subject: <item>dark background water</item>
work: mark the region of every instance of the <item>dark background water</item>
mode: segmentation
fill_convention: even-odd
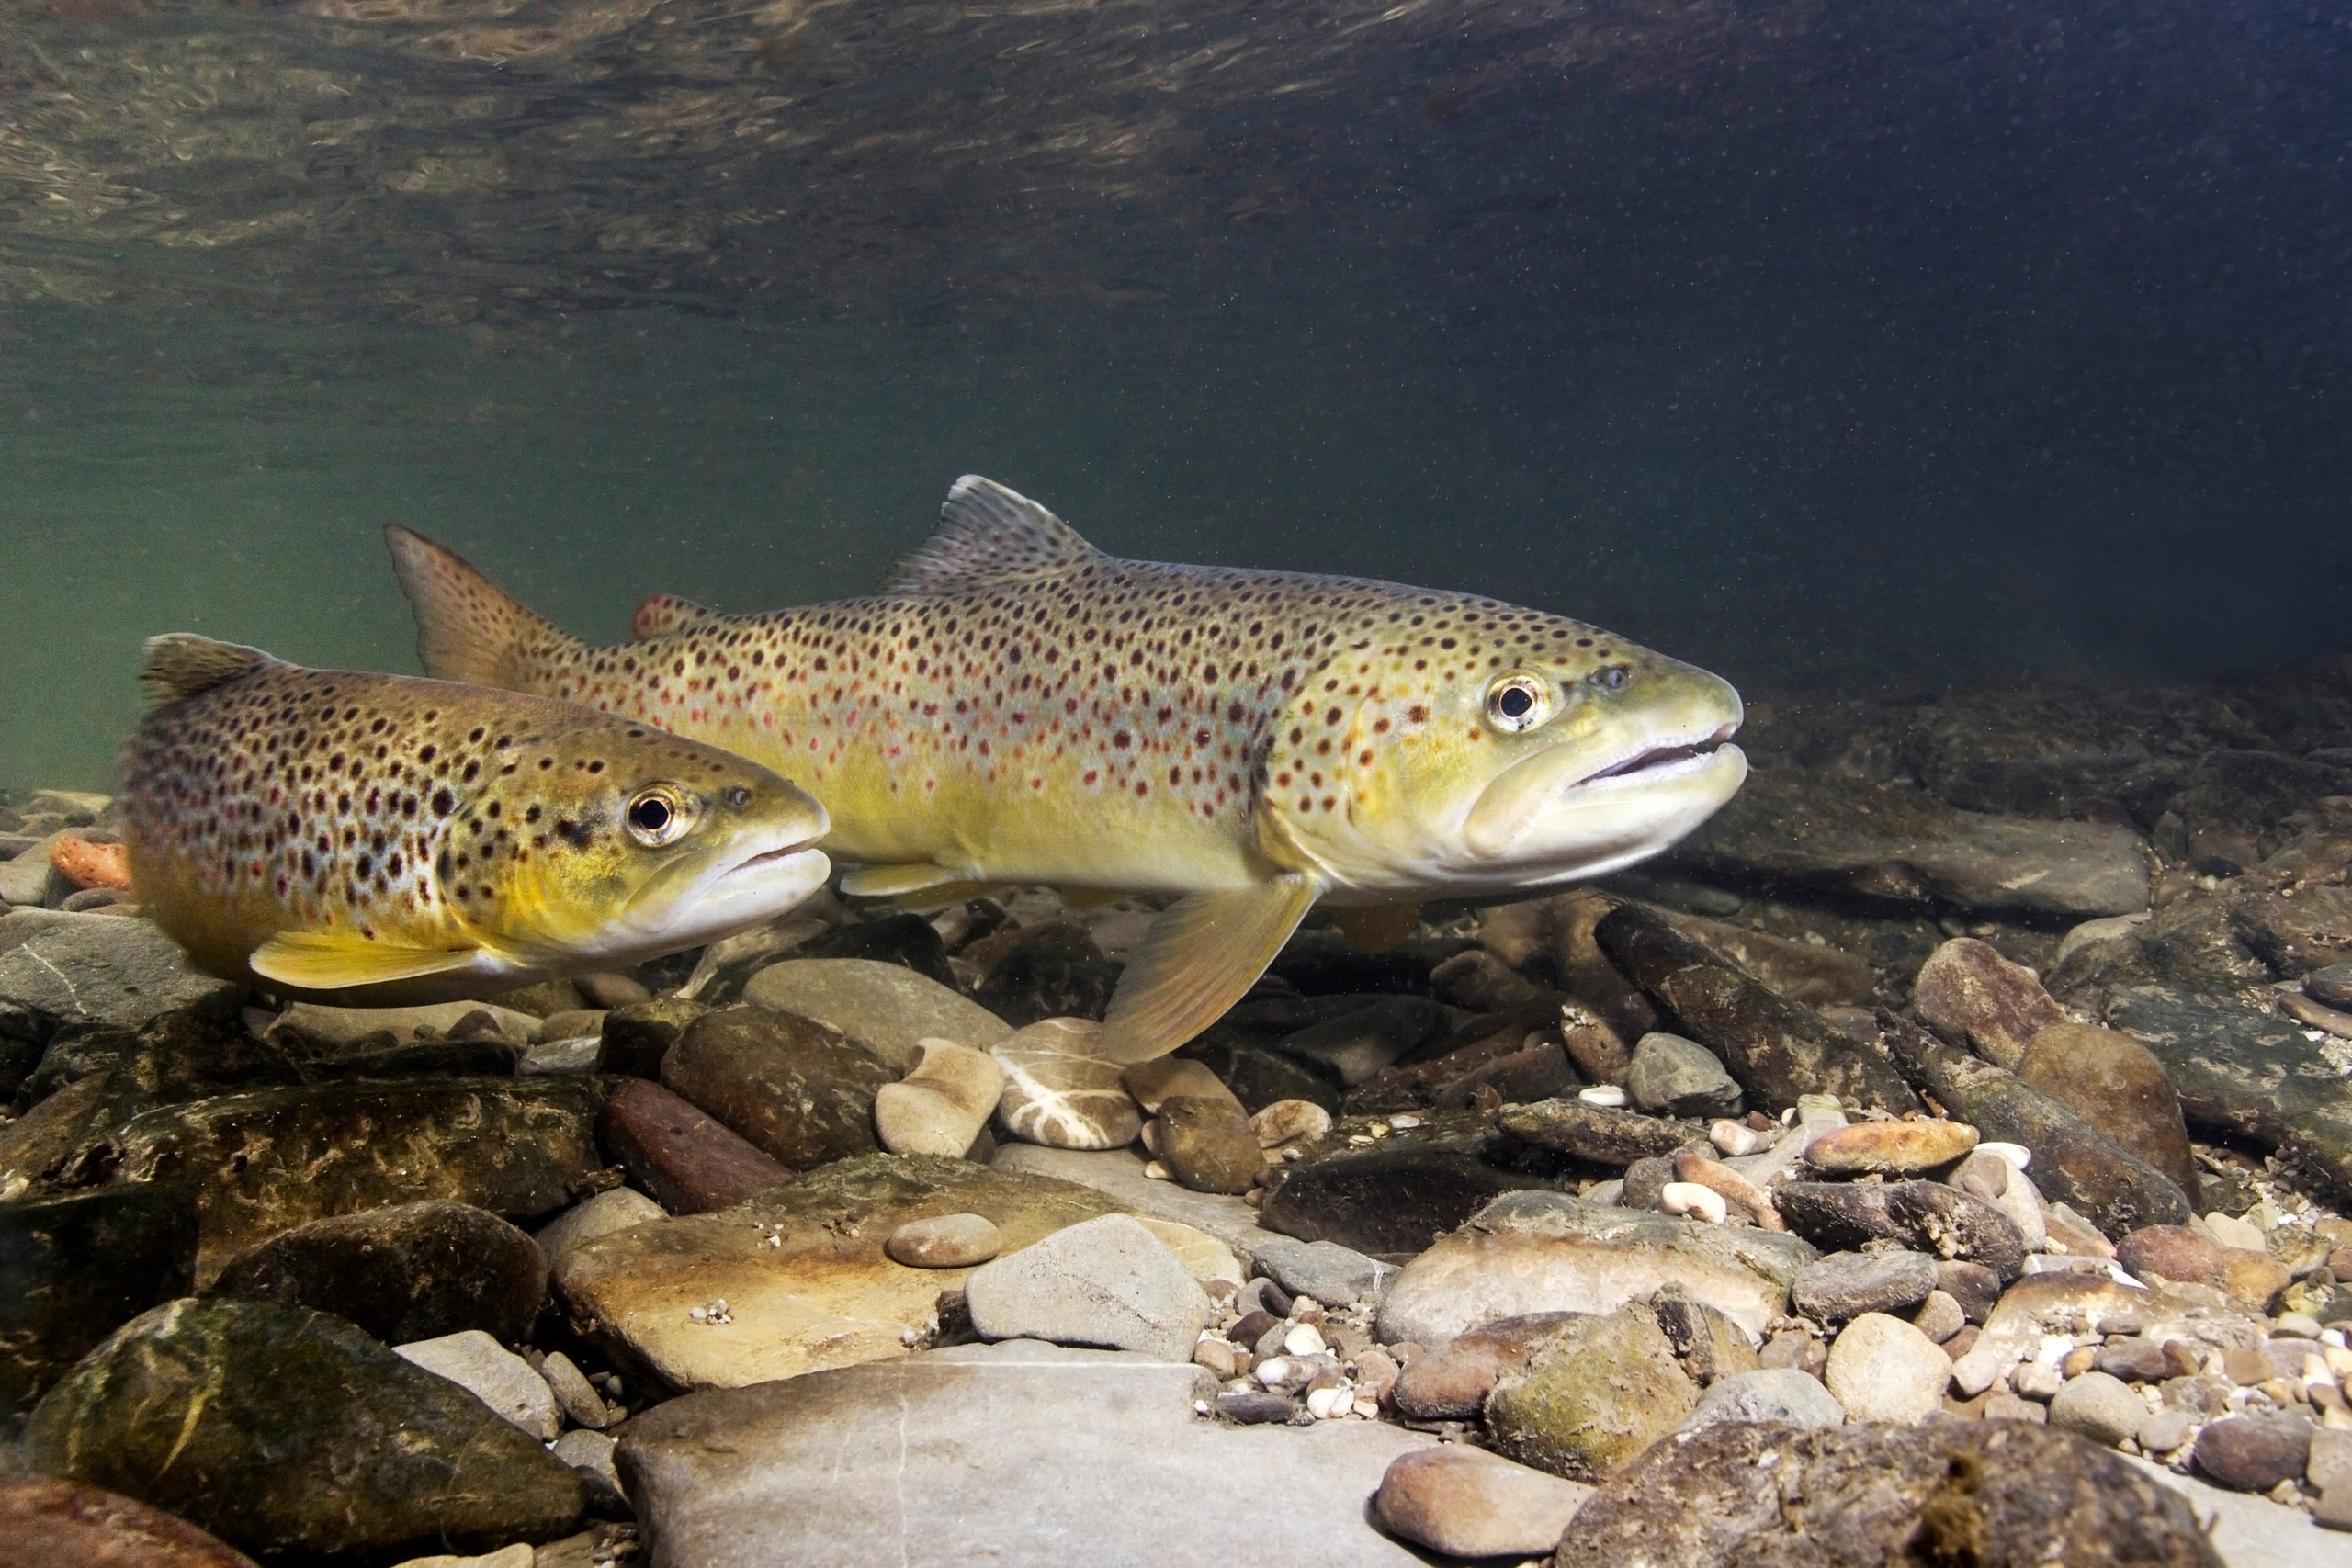
[[[832,36],[744,70],[809,73],[796,102],[846,149],[919,143],[910,155],[638,149],[523,176],[546,126],[677,109],[685,65],[631,66],[639,35],[722,42],[739,23],[653,7],[559,72],[434,63],[422,34],[373,56],[307,12],[0,10],[0,522],[9,566],[0,661],[0,784],[98,784],[132,712],[136,639],[191,628],[315,663],[412,669],[408,623],[375,535],[394,520],[445,538],[573,630],[616,637],[636,598],[661,587],[740,609],[860,592],[922,534],[954,475],[983,471],[1042,500],[1116,554],[1349,571],[1478,590],[1591,618],[1726,673],[1744,688],[2194,676],[2309,657],[2351,644],[2352,9],[2160,4],[2103,6],[1465,6],[1350,35],[1331,10],[1265,8],[1222,24],[1250,64],[1149,90],[1115,81],[1109,9],[1026,64],[959,32],[871,43],[834,12],[758,37]],[[319,111],[285,60],[234,115],[200,96],[168,103],[154,144],[34,113],[112,49],[286,51],[400,96],[350,167],[322,164]],[[153,197],[61,228],[32,156],[90,148],[89,166]],[[1080,118],[1101,146],[1140,126],[1152,151],[1124,164],[1051,153]],[[508,171],[471,188],[431,183],[476,154]],[[441,163],[429,165],[402,126],[436,113]],[[190,242],[198,221],[246,224],[257,238]],[[683,225],[686,239],[614,249],[648,224]],[[789,216],[744,227],[746,186]],[[992,136],[1001,153],[956,164],[953,148]],[[255,124],[283,142],[220,151]]]

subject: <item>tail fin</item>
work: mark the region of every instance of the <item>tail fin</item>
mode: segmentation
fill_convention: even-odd
[[[213,640],[191,634],[166,634],[150,637],[143,644],[139,677],[152,702],[160,705],[192,697],[263,668],[283,662],[257,649]]]
[[[418,655],[428,675],[440,679],[524,691],[537,690],[535,667],[580,645],[570,635],[522,606],[452,550],[403,527],[390,525],[384,534],[402,589],[418,621]]]

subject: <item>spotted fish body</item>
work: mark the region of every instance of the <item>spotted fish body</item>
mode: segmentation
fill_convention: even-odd
[[[402,529],[389,535],[433,673],[550,694],[685,734],[776,767],[825,801],[833,823],[828,852],[856,865],[845,891],[908,895],[952,883],[1027,882],[1179,896],[1130,965],[1105,1026],[1111,1055],[1136,1061],[1175,1048],[1247,988],[1315,900],[1367,905],[1506,892],[1602,873],[1663,849],[1723,803],[1744,777],[1744,758],[1722,742],[1739,720],[1738,698],[1723,681],[1584,624],[1482,598],[1350,578],[1125,561],[1102,555],[1040,505],[970,476],[951,492],[940,530],[870,597],[735,617],[658,595],[639,609],[632,645],[592,649],[522,609],[452,554]]]
[[[822,884],[831,867],[814,845],[828,825],[821,807],[769,771],[727,752],[551,699],[401,677],[300,669],[249,649],[185,636],[151,639],[143,674],[162,701],[131,733],[119,773],[132,877],[143,908],[208,970],[280,991],[375,1002],[433,999],[628,963],[712,940],[780,914]]]

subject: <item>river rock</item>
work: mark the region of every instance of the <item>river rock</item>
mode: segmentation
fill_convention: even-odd
[[[2352,1010],[2352,963],[2339,963],[2314,970],[2302,977],[2302,989],[2314,1000],[2332,1009]]]
[[[1874,1253],[1838,1252],[1815,1259],[1799,1271],[1790,1292],[1794,1312],[1824,1323],[1840,1323],[1866,1313],[1891,1313],[1918,1305],[1937,1286],[1934,1261],[1923,1254],[1904,1249]]]
[[[1304,1242],[1286,1236],[1269,1236],[1253,1245],[1250,1253],[1251,1264],[1294,1295],[1305,1295],[1325,1304],[1342,1305],[1363,1300],[1377,1301],[1396,1277],[1396,1268],[1329,1241]]]
[[[2035,1035],[2014,1069],[2021,1080],[2072,1111],[2115,1145],[2132,1152],[2189,1194],[2197,1190],[2198,1175],[2180,1104],[2164,1066],[2148,1048],[2126,1034],[2103,1027],[2066,1023],[2047,1028]]]
[[[1867,1005],[1875,990],[1875,979],[1868,960],[1835,946],[1794,940],[1704,915],[1661,909],[1662,917],[1688,936],[1790,1001],[1807,1008]]]
[[[1280,1040],[1276,1048],[1288,1055],[1323,1065],[1351,1087],[1364,1082],[1402,1055],[1447,1032],[1446,1010],[1432,1000],[1413,997],[1387,997],[1363,1009],[1303,1029]]]
[[[1253,1128],[1237,1098],[1221,1090],[1216,1096],[1173,1095],[1160,1102],[1157,1117],[1160,1156],[1178,1183],[1194,1191],[1241,1194],[1259,1185],[1265,1163]]]
[[[2127,1271],[2137,1277],[2219,1286],[2223,1279],[2227,1250],[2203,1232],[2186,1225],[2154,1225],[2134,1230],[2117,1240],[2117,1260]]]
[[[1278,1184],[1270,1185],[1259,1213],[1265,1228],[1309,1241],[1327,1240],[1374,1257],[1422,1252],[1438,1235],[1459,1225],[1497,1196],[1546,1184],[1544,1179],[1502,1171],[1456,1151],[1409,1146],[1336,1156],[1284,1170]]]
[[[1725,1227],[1595,1204],[1556,1191],[1524,1191],[1499,1197],[1404,1267],[1382,1304],[1378,1319],[1381,1340],[1438,1345],[1480,1324],[1541,1312],[1609,1313],[1629,1300],[1646,1300],[1666,1284],[1679,1284],[1693,1298],[1723,1312],[1754,1340],[1786,1306],[1788,1288],[1815,1250],[1797,1237],[1741,1227]]]
[[[1913,1427],[1869,1425],[1815,1429],[1771,1424],[1722,1423],[1657,1446],[1603,1483],[1561,1542],[1555,1568],[1815,1568],[1818,1565],[1897,1562],[2065,1563],[2070,1568],[2222,1568],[2222,1559],[2187,1502],[2122,1458],[2075,1437],[2014,1421]]]
[[[198,1252],[198,1215],[193,1195],[177,1188],[128,1185],[53,1199],[0,1204],[0,1429],[10,1427],[54,1382],[116,1327],[157,1303],[188,1293]]]
[[[743,1005],[707,1013],[689,1023],[661,1065],[663,1086],[713,1116],[788,1169],[797,1170],[878,1150],[874,1126],[877,1090],[893,1080],[893,1071],[839,1031],[794,1014]]]
[[[345,1048],[382,1032],[398,1043],[413,1042],[426,1033],[445,1038],[477,1014],[485,1016],[494,1027],[489,1032],[513,1045],[526,1044],[538,1037],[540,1018],[508,1006],[482,1001],[458,1001],[395,1008],[343,1008],[306,1002],[294,1002],[277,1014],[264,1032],[265,1038],[294,1055],[319,1055],[330,1048]]]
[[[251,1560],[215,1537],[167,1513],[118,1494],[75,1482],[28,1478],[0,1480],[0,1540],[6,1540],[10,1560],[29,1568],[256,1568]]]
[[[1812,1140],[1805,1147],[1804,1159],[1817,1169],[1841,1175],[1915,1173],[1948,1165],[1965,1156],[1978,1143],[1978,1130],[1963,1123],[1934,1118],[1888,1122],[1866,1122],[1834,1129]]]
[[[546,1296],[547,1264],[531,1236],[481,1208],[433,1200],[316,1220],[282,1231],[228,1261],[211,1285],[213,1294],[311,1308],[342,1316],[385,1343],[396,1345],[477,1330],[507,1344],[525,1340]]]
[[[2022,1268],[2024,1249],[2018,1229],[1997,1208],[1974,1196],[1933,1181],[1890,1183],[1788,1182],[1776,1190],[1777,1204],[1791,1231],[1816,1246],[1832,1249],[1862,1249],[1873,1243],[1897,1241],[1944,1258],[1982,1263],[1999,1281],[2016,1278]]]
[[[1823,1382],[1850,1420],[1916,1424],[1940,1408],[1943,1391],[1951,1375],[1952,1361],[1941,1348],[1908,1322],[1879,1313],[1864,1313],[1848,1324],[1831,1345]]]
[[[1308,1100],[1288,1099],[1268,1104],[1250,1115],[1250,1123],[1261,1149],[1275,1149],[1288,1144],[1318,1138],[1330,1132],[1333,1122],[1328,1108]]]
[[[983,1215],[966,1213],[933,1216],[907,1222],[892,1231],[884,1247],[891,1260],[914,1268],[973,1268],[989,1261],[1001,1252],[1003,1239],[996,1225]]]
[[[2198,1434],[2193,1458],[2198,1472],[2221,1484],[2243,1491],[2266,1492],[2284,1481],[2301,1478],[2307,1467],[2314,1426],[2299,1414],[2283,1413],[2261,1416],[2235,1416],[2210,1423]]]
[[[1101,1025],[1094,1021],[1059,1018],[1035,1022],[990,1046],[990,1054],[1006,1075],[998,1107],[999,1118],[1014,1137],[1046,1146],[1078,1149],[1116,1149],[1133,1142],[1142,1126],[1138,1108],[1121,1082],[1122,1067],[1100,1056]]]
[[[1499,1452],[1555,1474],[1580,1480],[1595,1480],[1675,1428],[1695,1405],[1700,1391],[1684,1371],[1647,1304],[1634,1302],[1607,1315],[1574,1317],[1549,1337],[1525,1373],[1500,1381],[1485,1406],[1488,1431]]]
[[[467,1390],[498,1416],[541,1442],[552,1441],[563,1428],[555,1392],[533,1367],[482,1331],[471,1329],[442,1337],[394,1346],[396,1355]]]
[[[1400,1538],[1454,1557],[1544,1555],[1555,1546],[1591,1488],[1460,1443],[1408,1451],[1392,1462],[1374,1497],[1373,1509],[1383,1526]]]
[[[2095,1370],[2067,1380],[2050,1402],[2048,1422],[2052,1427],[2073,1432],[2110,1447],[2134,1436],[2150,1415],[2147,1406],[2127,1383],[2108,1372]]]
[[[197,970],[183,950],[151,921],[135,918],[19,910],[0,916],[0,1005],[13,1005],[56,1026],[101,1023],[130,1028],[165,1012],[187,1010],[215,1018],[232,1018],[247,996],[246,988]]]
[[[605,1014],[600,1029],[599,1072],[658,1079],[663,1058],[694,1021],[710,1010],[705,1003],[677,996],[668,996],[617,1006]]]
[[[555,1266],[557,1291],[577,1331],[677,1388],[729,1387],[904,1354],[934,1328],[940,1293],[963,1286],[966,1276],[956,1269],[908,1268],[888,1258],[887,1238],[910,1221],[957,1213],[980,1214],[998,1227],[1006,1256],[1069,1225],[1119,1207],[1091,1189],[1047,1178],[990,1169],[961,1159],[877,1155],[829,1165],[725,1210],[640,1224],[577,1247]],[[724,1300],[728,1322],[693,1319],[691,1310]]]
[[[666,1211],[650,1199],[630,1188],[620,1187],[590,1196],[555,1218],[537,1232],[534,1240],[550,1269],[572,1247],[603,1235],[651,1220],[666,1217]]]
[[[689,1213],[722,1208],[792,1179],[794,1172],[721,1122],[662,1085],[639,1078],[620,1081],[598,1123],[599,1139],[630,1178],[669,1212]]]
[[[1723,1422],[1775,1422],[1812,1428],[1835,1427],[1845,1421],[1844,1410],[1818,1379],[1795,1367],[1762,1368],[1728,1375],[1709,1384],[1680,1427],[1685,1432]]]
[[[1776,1111],[1809,1093],[1835,1094],[1847,1104],[1900,1113],[1919,1109],[1919,1102],[1888,1061],[1808,1010],[1788,1001],[1672,928],[1660,915],[1629,904],[1600,919],[1594,934],[1611,958],[1680,1021],[1690,1036],[1717,1055],[1753,1104]]]
[[[763,969],[745,985],[742,1000],[754,1006],[814,1020],[843,1033],[896,1072],[910,1066],[917,1043],[927,1037],[944,1038],[976,1050],[989,1050],[1014,1032],[1003,1021],[944,986],[899,965],[863,958],[792,960]]]
[[[1401,1370],[1392,1391],[1396,1410],[1412,1419],[1431,1421],[1476,1419],[1487,1398],[1503,1378],[1519,1376],[1571,1324],[1592,1314],[1555,1311],[1505,1318],[1473,1327],[1415,1358]]]
[[[1535,1146],[1567,1153],[1598,1164],[1623,1168],[1641,1159],[1666,1157],[1704,1135],[1689,1122],[1656,1118],[1570,1098],[1547,1100],[1516,1108],[1498,1117],[1496,1125],[1514,1138]]]
[[[1156,1116],[1164,1101],[1170,1097],[1217,1098],[1229,1093],[1204,1064],[1196,1060],[1177,1056],[1166,1056],[1131,1066],[1123,1072],[1124,1086],[1147,1115]]]
[[[1623,1085],[1642,1111],[1669,1116],[1701,1118],[1738,1114],[1743,1103],[1739,1087],[1715,1055],[1695,1043],[1669,1033],[1652,1032],[1639,1039],[1626,1069]]]
[[[996,1108],[1006,1081],[1003,1071],[989,1055],[940,1039],[919,1041],[912,1065],[901,1082],[882,1085],[874,1098],[874,1123],[884,1146],[895,1153],[959,1156],[971,1147]]]
[[[1108,961],[1084,928],[1072,921],[1056,921],[1000,933],[989,942],[1009,936],[1018,939],[992,961],[974,992],[976,1000],[992,1013],[1016,1027],[1059,1016],[1101,1020],[1117,986],[1124,965]]]
[[[1169,1360],[1187,1361],[1210,1309],[1206,1295],[1163,1243],[1132,1216],[1110,1214],[1069,1226],[1016,1253],[980,1266],[964,1283],[974,1331],[986,1339],[1035,1338],[1058,1343],[1137,1350]]]
[[[2015,1071],[2032,1038],[2041,1031],[2072,1021],[2030,970],[2005,958],[1989,944],[1973,938],[1956,938],[1940,944],[1921,967],[1914,982],[1912,1006],[1919,1020],[1950,1043],[1965,1048],[2005,1069]]]
[[[344,1321],[325,1314],[255,1302],[181,1300],[154,1308],[122,1326],[44,1397],[27,1431],[27,1458],[36,1470],[115,1490],[176,1514],[253,1554],[363,1554],[389,1560],[448,1544],[466,1550],[563,1534],[580,1516],[585,1497],[570,1470],[461,1388],[411,1364]]]
[[[901,966],[952,990],[956,983],[940,932],[920,914],[903,911],[838,924],[801,943],[797,953],[806,960],[849,959],[865,960]]]

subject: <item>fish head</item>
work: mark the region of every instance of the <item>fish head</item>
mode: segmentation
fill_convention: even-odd
[[[798,904],[823,885],[831,868],[816,845],[831,826],[822,806],[789,782],[755,763],[646,728],[599,723],[537,738],[514,771],[500,773],[452,821],[435,866],[441,892],[490,947],[525,964],[576,968],[586,960],[622,964],[701,945],[768,920]]]
[[[1301,684],[1302,696],[1287,705],[1260,778],[1265,832],[1313,863],[1336,891],[1435,897],[1498,893],[1605,874],[1668,849],[1725,804],[1747,776],[1745,755],[1727,741],[1743,718],[1739,695],[1723,678],[1582,624],[1476,600],[1425,613],[1429,633],[1340,649]]]

